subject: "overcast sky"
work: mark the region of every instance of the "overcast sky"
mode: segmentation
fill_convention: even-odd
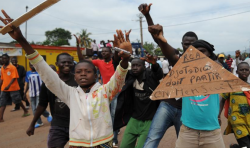
[[[98,40],[96,41],[112,39],[116,29],[128,30],[132,29],[130,40],[135,41],[140,38],[139,22],[138,21],[137,14],[139,14],[138,7],[141,3],[148,3],[153,2],[150,13],[153,19],[155,24],[159,24],[164,26],[164,35],[170,44],[176,48],[181,47],[181,40],[183,35],[188,31],[194,31],[200,39],[204,39],[211,43],[215,46],[216,53],[232,51],[239,49],[244,50],[250,46],[250,32],[249,28],[250,24],[250,0],[244,0],[237,1],[233,0],[191,0],[173,0],[175,1],[157,0],[152,1],[147,0],[141,1],[143,0],[61,0],[61,1],[37,15],[28,21],[28,41],[41,42],[45,40],[45,31],[52,30],[60,27],[70,31],[73,34],[81,31],[81,29],[86,29],[92,33],[91,38]],[[42,0],[0,0],[0,8],[5,10],[12,18],[16,18],[25,13],[27,5],[30,9],[44,1]],[[144,42],[154,42],[147,29],[147,23],[143,21],[143,32]],[[12,39],[7,35],[0,35],[0,42],[10,42]],[[75,40],[73,37],[70,41],[71,46],[75,46]],[[25,29],[25,24],[21,25],[21,29],[24,35]]]

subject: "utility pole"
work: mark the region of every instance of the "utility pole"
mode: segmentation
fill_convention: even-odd
[[[26,20],[25,27],[25,37],[27,41],[27,22]],[[28,6],[26,6],[26,13],[28,10]]]
[[[143,33],[142,22],[144,22],[143,17],[144,17],[143,14],[139,13],[141,14],[139,14],[136,16],[140,19],[139,20],[135,20],[135,21],[139,21],[140,26],[140,30],[141,42],[141,46],[143,46]]]
[[[142,20],[143,16],[141,15],[139,15],[140,28],[141,42],[141,46],[143,46],[143,35],[142,24]]]

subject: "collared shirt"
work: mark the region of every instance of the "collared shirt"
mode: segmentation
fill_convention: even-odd
[[[2,66],[1,71],[1,78],[3,81],[3,85],[2,83],[1,90],[4,91],[16,91],[20,90],[19,84],[18,83],[17,78],[19,78],[19,76],[17,70],[15,66],[11,64],[9,64],[4,70],[4,66]],[[8,86],[13,78],[16,78],[8,90],[4,90],[6,86],[7,87]]]
[[[42,81],[38,73],[36,72],[28,71],[26,75],[25,81],[28,83],[29,83],[29,93],[30,97],[35,97],[40,95],[40,91],[42,83]]]

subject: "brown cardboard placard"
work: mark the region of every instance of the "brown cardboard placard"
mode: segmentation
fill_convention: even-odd
[[[11,24],[16,27],[20,26],[20,25],[28,20],[34,16],[47,8],[61,0],[47,0],[43,2],[34,8],[27,12],[25,14],[14,20],[10,23],[3,27],[0,31],[0,33],[2,33],[4,35],[9,32],[13,30],[12,29],[10,26],[7,25]]]
[[[250,85],[246,83],[237,77],[217,63],[213,61],[208,57],[192,46],[190,46],[187,51],[183,54],[173,68],[159,85],[155,90],[150,97],[153,100],[158,100],[172,98],[177,98],[189,96],[194,96],[211,94],[215,94],[231,92],[244,91],[250,91]]]

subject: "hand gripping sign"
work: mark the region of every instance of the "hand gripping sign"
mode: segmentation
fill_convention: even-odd
[[[12,31],[12,28],[8,25],[11,24],[16,27],[20,26],[20,25],[28,20],[37,14],[41,12],[52,5],[56,3],[61,0],[47,0],[45,1],[39,5],[29,11],[23,15],[16,19],[10,23],[8,24],[0,30],[0,34],[1,33],[4,35],[9,32]]]
[[[219,64],[215,62],[208,57],[192,46],[190,46],[187,51],[183,54],[173,68],[155,90],[152,94],[150,98],[153,100],[158,100],[172,98],[177,98],[189,96],[196,96],[201,95],[216,94],[232,92],[243,91],[250,91],[250,85],[240,79],[224,68]]]

